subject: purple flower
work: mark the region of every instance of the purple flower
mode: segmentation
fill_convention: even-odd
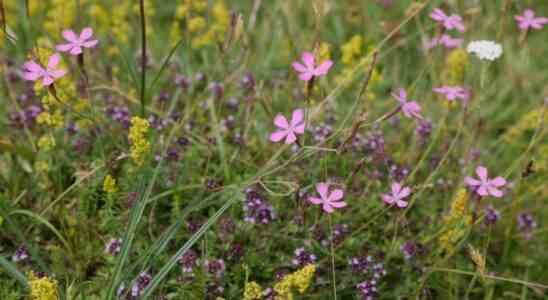
[[[143,272],[141,273],[140,273],[137,279],[131,289],[131,296],[133,297],[137,297],[141,295],[144,290],[150,283],[152,279],[152,277],[147,272]]]
[[[122,240],[118,238],[111,238],[105,247],[105,252],[106,252],[114,256],[118,255],[120,253],[122,244]]]
[[[486,208],[485,214],[485,218],[484,220],[487,225],[494,225],[501,217],[501,213],[492,206],[490,206]]]
[[[244,221],[255,224],[262,224],[266,225],[273,221],[276,217],[276,215],[272,205],[268,204],[262,196],[251,188],[246,191],[246,199],[243,207],[245,214]]]
[[[392,95],[400,104],[400,108],[403,113],[406,117],[411,118],[422,119],[421,112],[421,108],[419,104],[415,101],[411,101],[407,99],[407,93],[404,88],[403,90],[402,88],[398,90],[398,94],[393,93]]]
[[[538,225],[532,214],[528,213],[522,213],[518,215],[517,220],[518,224],[518,228],[522,233],[524,235],[525,239],[530,239],[532,236],[532,231],[536,229]]]
[[[302,246],[301,248],[297,248],[294,253],[295,255],[293,259],[292,260],[292,264],[295,266],[300,268],[313,263],[316,261],[316,257],[313,253],[307,252]]]
[[[15,262],[21,262],[26,260],[29,258],[29,254],[27,249],[26,246],[23,245],[16,250],[12,257],[12,261]]]
[[[416,256],[416,255],[420,255],[423,251],[423,247],[420,243],[413,241],[406,241],[405,243],[401,245],[400,249],[403,253],[406,260],[408,260]]]
[[[210,260],[205,260],[204,265],[205,271],[213,275],[217,278],[223,277],[222,276],[226,267],[223,259],[214,259]]]
[[[179,263],[181,267],[182,272],[185,273],[189,273],[193,272],[194,267],[198,265],[198,254],[194,250],[190,249],[182,255],[179,259]]]

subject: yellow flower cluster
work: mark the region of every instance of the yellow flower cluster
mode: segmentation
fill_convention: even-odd
[[[29,275],[29,283],[31,291],[31,300],[59,300],[57,289],[57,282],[54,280],[46,276],[39,278],[32,272]]]
[[[50,134],[47,134],[43,136],[38,140],[38,146],[41,150],[45,151],[49,151],[53,149],[56,145],[56,142],[54,137]]]
[[[514,143],[520,141],[523,134],[529,130],[533,130],[537,128],[540,120],[543,113],[542,109],[536,109],[529,112],[522,117],[521,117],[519,121],[514,125],[505,133],[503,138],[506,142],[510,143]],[[547,123],[548,121],[548,113],[544,113],[544,122]]]
[[[103,189],[107,194],[111,195],[117,192],[118,190],[117,184],[115,179],[109,174],[104,179],[103,185]]]
[[[208,4],[206,0],[183,0],[178,6],[176,10],[173,23],[171,27],[170,37],[172,45],[176,43],[183,37],[182,28],[184,23],[188,32],[191,36],[191,48],[198,49],[218,42],[222,42],[230,24],[230,14],[223,0],[216,0],[211,9],[210,15],[212,22],[208,27],[207,20],[207,10]]]
[[[68,28],[71,28],[76,18],[76,13],[79,9],[76,7],[77,1],[55,0],[51,0],[49,9],[47,9],[46,18],[43,26],[47,32],[54,33],[59,33]],[[84,0],[80,0],[80,5],[84,5],[86,1]],[[31,2],[44,2],[42,1],[28,1]]]
[[[142,166],[144,162],[144,158],[150,148],[150,142],[146,138],[146,134],[149,128],[149,122],[143,118],[137,117],[133,117],[131,120],[131,126],[128,137],[131,144],[130,156],[138,166]]]
[[[342,56],[341,60],[344,66],[341,74],[335,78],[336,82],[340,84],[348,80],[355,65],[364,64],[367,69],[372,60],[366,56],[373,50],[373,46],[371,46],[366,50],[364,46],[365,40],[359,35],[354,35],[349,41],[341,46],[341,50]],[[379,83],[383,78],[379,71],[375,68],[372,72],[371,77],[369,80],[369,87],[371,87]],[[367,99],[371,100],[375,98],[375,94],[368,87]]]
[[[449,53],[446,59],[445,64],[446,73],[444,74],[449,85],[459,85],[463,83],[468,63],[468,53],[464,49],[458,48]]]
[[[262,289],[260,285],[254,281],[250,282],[246,282],[244,289],[244,300],[260,300],[262,296]]]
[[[287,275],[279,282],[274,286],[274,290],[276,294],[275,300],[293,300],[293,295],[292,290],[295,289],[301,294],[305,292],[309,286],[314,276],[316,270],[316,266],[314,264],[310,264],[299,270],[293,273]]]
[[[53,113],[48,112],[50,111],[44,111],[39,114],[36,119],[38,124],[41,124],[49,126],[55,128],[62,128],[64,124],[64,118],[61,111],[58,109]]]
[[[445,217],[444,222],[448,229],[445,233],[440,236],[439,241],[442,249],[449,250],[453,249],[454,246],[466,232],[468,226],[472,224],[472,219],[467,211],[468,201],[468,194],[465,188],[458,189],[458,191],[451,205],[451,209],[449,215]]]

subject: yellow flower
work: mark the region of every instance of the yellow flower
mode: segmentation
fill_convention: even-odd
[[[447,80],[450,84],[457,85],[463,83],[466,70],[468,62],[468,54],[464,49],[458,48],[459,49],[452,50],[447,57],[445,62],[446,66],[447,73],[446,74]]]
[[[146,120],[139,117],[133,117],[131,120],[131,126],[128,137],[131,144],[130,156],[139,167],[144,163],[144,157],[148,152],[150,148],[150,143],[145,136],[148,131],[149,127],[149,122]]]
[[[201,30],[205,28],[206,27],[206,23],[205,18],[204,18],[200,16],[196,16],[198,17],[194,17],[188,20],[188,28],[189,32],[196,32]]]
[[[258,284],[254,281],[250,282],[245,283],[244,291],[244,300],[260,300],[262,296],[262,289],[259,284]]]
[[[38,146],[41,150],[48,151],[52,149],[56,146],[56,143],[54,137],[51,135],[45,135],[41,137],[40,138],[38,142]]]
[[[439,240],[441,248],[447,250],[452,250],[454,246],[464,235],[472,223],[472,217],[467,213],[468,199],[468,194],[464,188],[458,190],[452,203],[450,213],[444,219],[445,224],[448,229],[440,236]]]
[[[29,275],[29,283],[31,291],[31,300],[57,300],[59,299],[57,291],[57,282],[54,280],[46,276],[39,278],[32,272]]]
[[[116,182],[116,178],[115,180],[109,173],[104,179],[103,185],[103,189],[106,193],[110,195],[115,193],[119,190],[118,189]]]
[[[315,264],[310,264],[299,270],[293,273],[287,275],[279,282],[274,286],[274,290],[277,294],[274,300],[292,300],[293,298],[292,289],[296,289],[302,295],[308,288],[314,276],[316,269]]]
[[[356,59],[358,59],[362,54],[362,46],[363,42],[364,42],[362,37],[358,35],[356,35],[352,37],[350,41],[345,44],[341,47],[342,55],[342,60],[343,64],[348,65],[350,65],[354,63]]]
[[[44,161],[37,161],[35,164],[35,168],[38,172],[42,172],[44,173],[49,171],[49,166],[48,162]]]

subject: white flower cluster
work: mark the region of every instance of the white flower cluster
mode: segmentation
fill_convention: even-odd
[[[503,54],[503,49],[501,45],[495,42],[486,40],[482,40],[478,41],[473,41],[468,44],[467,48],[467,52],[476,54],[478,58],[492,61],[499,58]]]

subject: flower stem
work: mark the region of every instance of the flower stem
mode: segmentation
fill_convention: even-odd
[[[336,300],[337,298],[336,278],[334,255],[334,244],[332,220],[332,217],[330,213],[329,215],[329,224],[331,235],[330,247],[331,255],[332,278],[333,284],[333,299]]]
[[[141,62],[141,91],[140,96],[141,112],[140,110],[141,117],[145,117],[145,102],[146,86],[145,88],[146,80],[146,58],[147,56],[146,51],[147,47],[146,38],[146,21],[144,9],[144,0],[139,0],[140,8],[141,28],[142,50],[142,54],[140,64]]]

